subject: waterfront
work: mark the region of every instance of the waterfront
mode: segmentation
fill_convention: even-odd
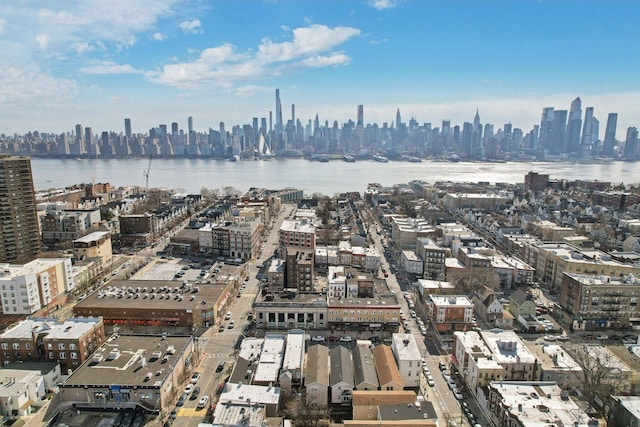
[[[556,162],[516,162],[500,163],[478,162],[448,162],[424,161],[420,163],[400,162],[381,163],[367,160],[351,163],[340,160],[325,162],[314,162],[303,159],[274,159],[267,161],[236,161],[197,159],[152,159],[148,186],[180,189],[192,193],[199,193],[202,187],[215,188],[233,187],[244,192],[250,187],[263,187],[275,189],[294,187],[309,193],[317,192],[328,195],[346,191],[364,191],[367,183],[376,182],[389,186],[414,180],[423,180],[431,183],[442,180],[476,182],[483,181],[492,183],[501,182],[515,183],[524,181],[524,175],[530,171],[549,174],[551,179],[578,179],[606,181],[629,184],[640,182],[640,170],[638,163],[626,162],[588,163]],[[32,158],[34,184],[37,190],[62,187],[83,183],[90,183],[95,174],[95,182],[107,182],[117,186],[136,185],[145,186],[144,172],[148,167],[149,159],[111,159],[105,160],[79,159],[54,159]]]

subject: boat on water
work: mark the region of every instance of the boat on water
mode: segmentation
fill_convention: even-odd
[[[354,157],[347,154],[343,155],[342,159],[346,162],[352,163],[356,161]]]
[[[235,155],[231,157],[227,160],[230,162],[237,162],[238,160],[238,156],[235,156]]]
[[[380,155],[373,155],[372,158],[372,160],[383,163],[387,163],[389,161],[388,158],[385,157]]]
[[[320,162],[325,162],[323,163],[330,162],[330,159],[326,156],[318,156],[316,159]]]

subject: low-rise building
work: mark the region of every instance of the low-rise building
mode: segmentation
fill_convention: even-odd
[[[509,381],[494,381],[488,386],[486,400],[488,408],[497,426],[504,427],[513,426],[532,427],[549,424],[551,419],[554,425],[559,425],[581,427],[596,427],[598,423],[590,418],[576,403],[565,395],[558,385],[553,382]]]
[[[401,307],[397,300],[396,296],[392,294],[377,294],[373,297],[369,298],[365,297],[361,298],[357,297],[337,298],[328,297],[327,317],[328,321],[328,327],[333,331],[339,331],[344,334],[354,333],[355,334],[367,334],[366,337],[370,336],[372,332],[377,332],[382,331],[387,333],[396,332],[400,321],[400,311]]]
[[[292,329],[288,331],[286,338],[286,344],[284,356],[283,365],[279,375],[279,382],[282,389],[291,394],[292,386],[300,386],[304,377],[305,334],[303,330],[297,329]]]
[[[283,362],[286,339],[285,335],[280,333],[266,333],[264,341],[255,371],[253,380],[253,384],[258,385],[264,385],[277,384],[280,370]]]
[[[491,193],[446,193],[442,202],[447,210],[452,211],[465,208],[480,209],[489,212],[493,212],[498,207],[507,203],[509,199],[507,196]]]
[[[105,339],[104,325],[101,318],[89,317],[87,318],[71,318],[65,321],[48,318],[32,318],[21,322],[5,330],[0,336],[0,364],[5,365],[11,362],[27,361],[38,362],[59,362],[64,373],[78,368]]]
[[[519,336],[512,330],[506,330],[494,329],[480,332],[482,339],[491,352],[491,358],[503,367],[502,379],[506,381],[529,381],[536,380],[539,376],[539,366],[536,358],[523,343]]]
[[[446,272],[445,264],[445,260],[447,256],[447,249],[440,246],[433,239],[427,238],[418,238],[416,241],[416,245],[415,252],[422,261],[422,265],[423,269],[421,278],[433,280],[444,280]]]
[[[266,293],[257,297],[254,306],[256,327],[260,329],[289,329],[293,328],[326,330],[328,323],[328,307],[326,295],[319,292],[298,292],[289,291],[281,292]]]
[[[396,404],[401,405],[415,404],[417,400],[416,392],[409,390],[353,390],[353,420],[377,420],[378,416],[379,406],[384,405],[392,405]]]
[[[330,364],[331,366],[329,379],[330,381],[331,396],[330,403],[337,404],[349,405],[352,400],[352,393],[355,387],[355,383],[352,356],[350,350],[343,346],[336,346],[330,350]]]
[[[242,384],[226,383],[219,399],[217,406],[236,406],[245,408],[245,413],[251,411],[253,407],[259,407],[263,409],[266,417],[273,417],[277,416],[280,403],[281,389],[270,385],[264,386]],[[244,422],[237,423],[222,422],[226,425],[244,425]],[[218,424],[215,417],[217,413],[214,413],[214,423]],[[242,421],[242,417],[238,420]]]
[[[426,301],[428,314],[435,328],[440,331],[450,331],[465,330],[472,326],[474,304],[466,295],[438,295],[430,294]]]
[[[375,347],[373,350],[374,359],[381,390],[393,390],[398,391],[404,389],[404,383],[393,354],[391,348],[386,345],[382,344]]]
[[[436,280],[418,279],[415,284],[419,294],[422,298],[426,299],[430,294],[439,295],[455,295],[455,285],[451,282]]]
[[[42,237],[44,242],[48,242],[65,241],[77,239],[82,236],[89,233],[92,228],[97,226],[101,219],[100,209],[94,209],[58,210],[54,209],[48,211],[42,218]]]
[[[534,298],[531,294],[519,289],[512,293],[509,298],[509,310],[516,319],[524,319],[531,318],[536,316],[536,310],[537,306]],[[522,323],[525,321],[518,320]]]
[[[330,370],[329,351],[328,346],[317,344],[309,347],[307,354],[307,365],[305,381],[306,394],[307,404],[323,407],[328,405],[329,397],[329,374]]]
[[[554,381],[558,386],[564,390],[568,390],[578,388],[581,386],[583,378],[583,371],[579,364],[570,356],[570,354],[559,345],[546,343],[541,345],[537,342],[523,341],[529,350],[536,358],[538,362],[540,372],[539,381]]]
[[[73,406],[77,409],[128,410],[139,410],[147,413],[158,414],[164,409],[172,407],[177,394],[185,379],[190,376],[198,360],[197,342],[190,336],[157,336],[115,335],[106,342],[60,386],[59,398],[64,406]]]
[[[190,333],[193,327],[210,326],[224,315],[225,304],[237,285],[239,279],[235,278],[231,281],[224,281],[222,285],[182,283],[175,281],[134,280],[112,281],[104,285],[85,299],[74,306],[73,311],[76,316],[102,316],[106,325],[117,325],[124,330],[146,332],[148,327],[164,328],[182,328],[183,333]]]
[[[406,334],[398,333],[392,335],[392,350],[402,379],[406,388],[417,388],[420,386],[421,364],[421,355],[417,343],[413,334]]]
[[[608,427],[623,427],[640,425],[640,396],[611,396],[610,401],[611,409],[609,410],[607,424]]]
[[[356,346],[352,351],[352,358],[354,366],[354,380],[355,390],[378,390],[379,386],[373,355],[371,342],[366,340],[358,340]]]
[[[98,231],[89,234],[73,241],[74,259],[81,260],[99,258],[102,264],[104,265],[112,261],[112,251],[111,236],[109,232]]]

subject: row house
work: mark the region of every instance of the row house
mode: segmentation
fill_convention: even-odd
[[[315,263],[317,267],[336,266],[349,266],[366,270],[367,271],[377,271],[380,265],[381,256],[376,247],[367,248],[360,246],[353,246],[349,241],[340,241],[338,246],[317,246],[315,249]]]
[[[436,280],[444,280],[446,271],[445,264],[445,260],[449,251],[437,244],[433,239],[427,238],[417,238],[416,243],[415,253],[422,261],[422,268],[421,277],[425,279]]]
[[[73,241],[73,245],[74,259],[79,260],[99,258],[102,264],[106,264],[110,262],[112,257],[112,253],[111,234],[103,231],[96,231]]]
[[[499,255],[491,256],[491,266],[500,279],[500,284],[502,288],[510,289],[522,285],[530,284],[534,282],[535,269],[517,258]]]

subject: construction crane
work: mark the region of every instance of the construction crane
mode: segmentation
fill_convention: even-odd
[[[146,185],[145,191],[149,192],[148,191],[149,187],[149,175],[151,164],[152,159],[152,155],[149,156],[149,161],[147,169],[144,172],[143,170],[143,175],[145,178],[145,187]]]

